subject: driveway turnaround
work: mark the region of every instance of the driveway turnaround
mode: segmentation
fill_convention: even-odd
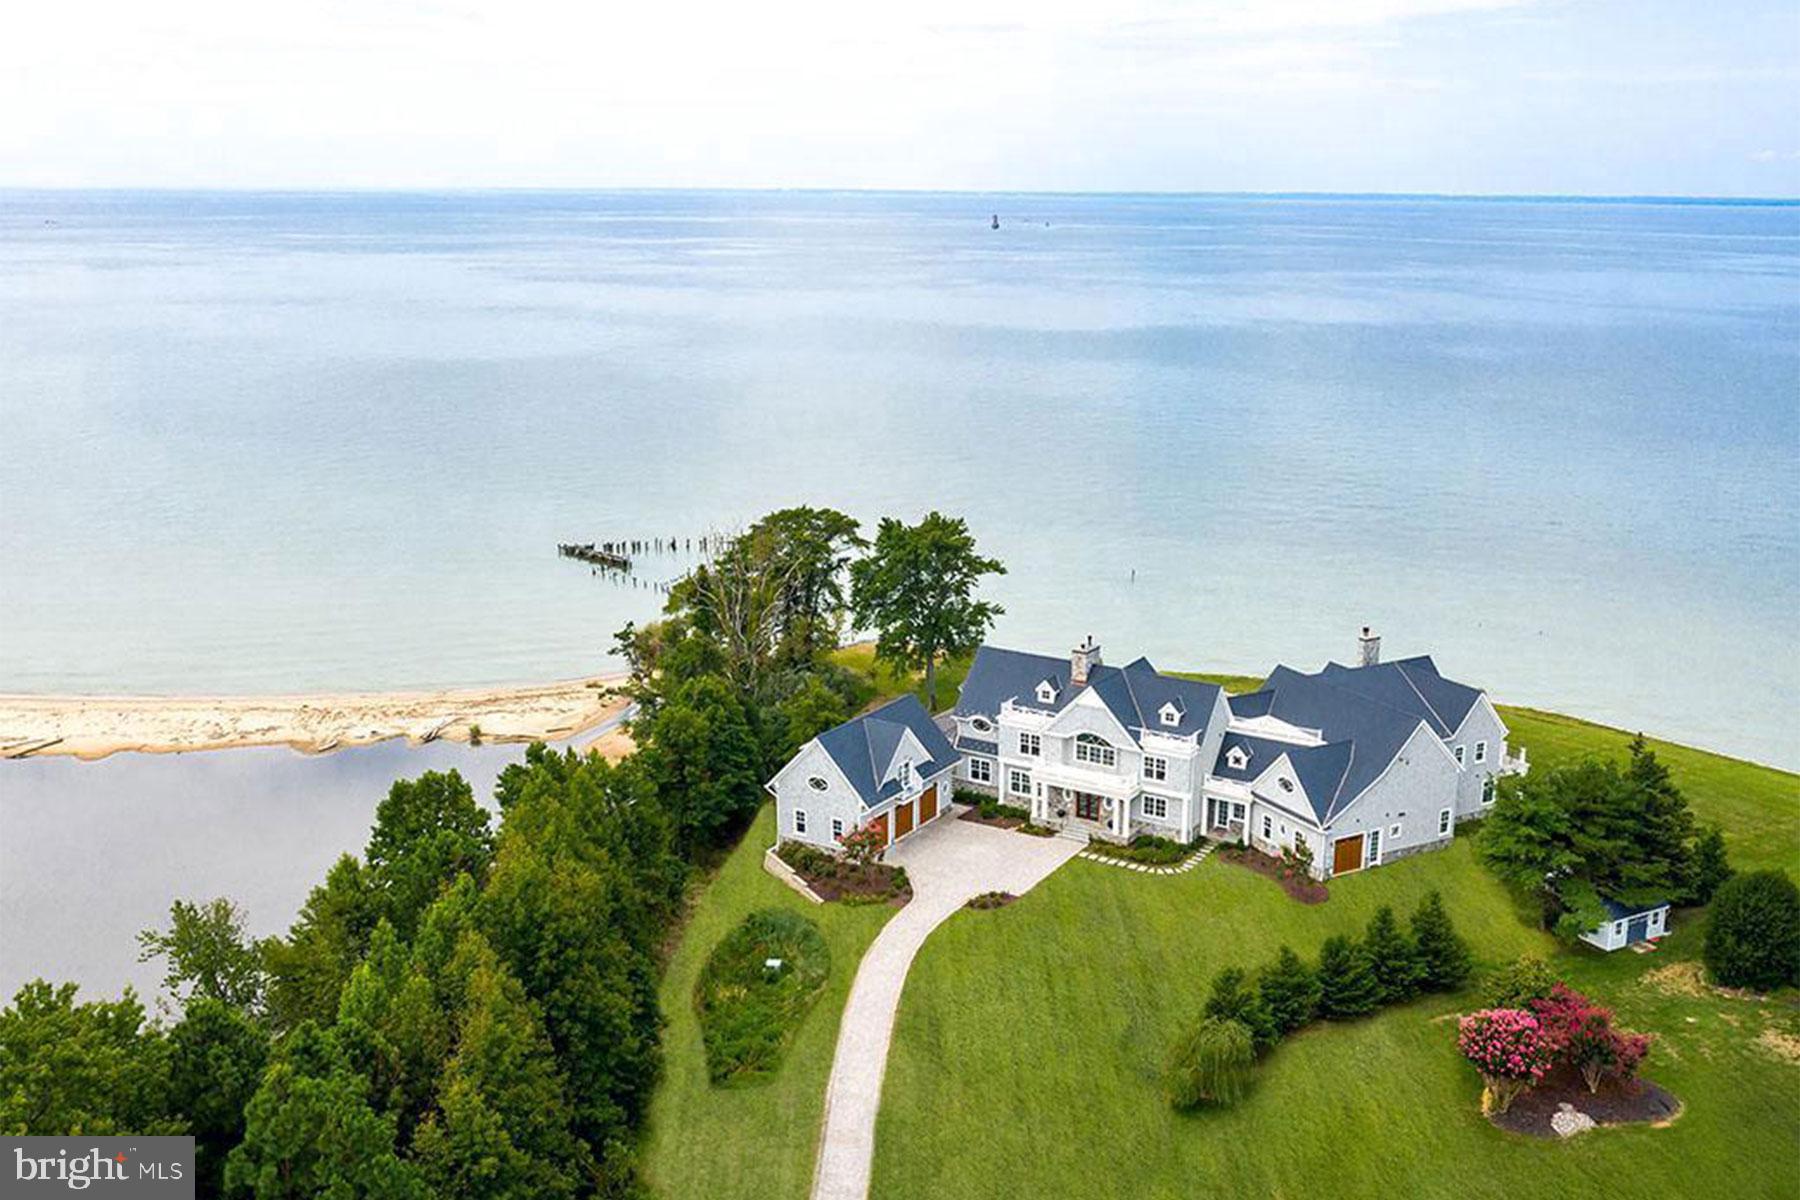
[[[886,924],[862,958],[845,1007],[826,1096],[821,1140],[812,1193],[813,1200],[865,1200],[869,1188],[876,1121],[890,1039],[904,980],[914,956],[931,931],[978,894],[995,890],[1023,894],[1083,848],[1082,842],[1060,837],[1039,838],[958,819],[960,806],[887,851],[886,861],[905,868],[914,893],[911,902]]]

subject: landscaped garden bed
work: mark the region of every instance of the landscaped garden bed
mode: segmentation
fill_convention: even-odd
[[[1541,1137],[1566,1137],[1591,1126],[1571,1114],[1582,1114],[1595,1125],[1603,1126],[1636,1123],[1660,1123],[1670,1121],[1681,1112],[1680,1100],[1663,1088],[1647,1079],[1605,1080],[1597,1091],[1590,1091],[1578,1072],[1564,1067],[1545,1076],[1543,1080],[1514,1100],[1505,1112],[1489,1112],[1489,1120],[1501,1129]]]
[[[966,903],[965,907],[976,910],[990,910],[1006,906],[1016,901],[1019,897],[1012,893],[1001,891],[988,891],[973,897]]]
[[[1029,810],[1019,806],[1006,804],[993,797],[963,789],[955,793],[956,802],[968,806],[959,819],[1025,833],[1035,836],[1052,836],[1056,831],[1031,823]]]
[[[1204,846],[1205,838],[1196,838],[1192,843],[1184,844],[1171,839],[1145,833],[1136,837],[1128,844],[1122,845],[1095,839],[1088,843],[1089,851],[1110,857],[1151,866],[1170,866],[1178,864]]]
[[[786,841],[777,848],[777,856],[806,882],[808,887],[822,900],[852,903],[891,903],[898,907],[910,900],[912,893],[904,868],[886,864],[842,858],[803,843]]]
[[[715,946],[696,983],[693,1002],[701,1024],[708,1074],[713,1084],[724,1086],[754,1082],[773,1075],[793,1034],[823,987],[830,969],[830,952],[817,926],[803,915],[771,908],[752,913]]]
[[[1322,903],[1329,898],[1329,891],[1324,884],[1285,861],[1243,845],[1233,845],[1221,849],[1217,856],[1224,861],[1244,866],[1277,882],[1293,898],[1308,905]]]

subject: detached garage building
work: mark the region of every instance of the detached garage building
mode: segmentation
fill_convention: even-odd
[[[886,844],[893,844],[938,817],[950,807],[958,752],[915,697],[908,695],[827,731],[804,745],[767,785],[777,802],[778,837],[836,851],[844,834],[865,826],[881,830]]]
[[[1609,899],[1602,899],[1602,903],[1611,918],[1608,922],[1581,935],[1581,939],[1605,951],[1611,951],[1639,942],[1656,939],[1667,933],[1670,904],[1666,901],[1632,907]]]

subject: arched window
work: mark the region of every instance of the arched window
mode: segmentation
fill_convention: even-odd
[[[1112,745],[1096,735],[1089,733],[1080,733],[1075,739],[1075,756],[1077,761],[1111,768],[1116,765],[1116,751]]]

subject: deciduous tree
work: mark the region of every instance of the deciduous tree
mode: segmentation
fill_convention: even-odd
[[[1718,984],[1767,991],[1781,986],[1800,983],[1800,890],[1785,872],[1771,869],[1737,875],[1720,887],[1710,907],[1703,953],[1704,961]]]
[[[197,997],[215,1000],[251,1014],[260,1010],[264,984],[263,957],[245,933],[243,915],[229,899],[217,898],[200,904],[178,900],[171,905],[169,931],[150,929],[139,932],[140,963],[167,958],[163,987],[185,1003]]]

